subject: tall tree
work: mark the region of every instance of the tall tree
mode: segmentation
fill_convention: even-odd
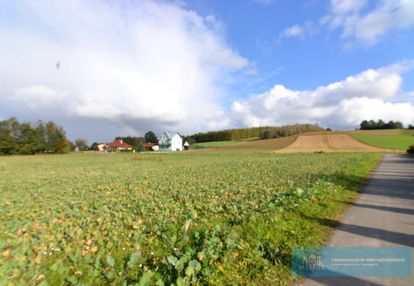
[[[43,122],[39,120],[37,123],[35,130],[36,130],[36,136],[35,140],[36,148],[36,153],[45,152],[46,150],[46,128]]]
[[[76,139],[74,144],[76,149],[77,147],[79,151],[84,151],[88,150],[88,145],[86,140],[84,139],[78,138],[80,139]]]
[[[8,120],[0,121],[0,154],[4,155],[8,155],[15,154],[18,148],[17,149],[17,144],[16,139],[12,134],[12,130],[11,123],[10,119]]]
[[[100,149],[98,147],[100,143],[94,142],[93,142],[89,148],[89,149],[94,151],[98,151]]]
[[[146,142],[157,143],[158,141],[158,139],[154,132],[150,131],[149,131],[147,132],[146,132],[144,137]]]
[[[35,154],[37,149],[36,142],[36,136],[37,138],[36,130],[32,128],[30,124],[28,123],[21,123],[19,127],[19,136],[17,137],[18,149],[18,153],[23,154]]]
[[[64,130],[60,127],[58,127],[55,123],[50,121],[46,125],[46,149],[48,152],[55,153],[62,153],[68,151],[69,147],[69,143],[66,137]]]

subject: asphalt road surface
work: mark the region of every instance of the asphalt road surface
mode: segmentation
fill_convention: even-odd
[[[354,202],[339,226],[335,231],[327,246],[334,247],[414,247],[414,158],[403,155],[393,154],[386,154],[371,179],[365,187],[359,199]],[[305,286],[333,285],[337,286],[346,285],[371,285],[414,286],[414,267],[412,273],[411,277],[331,277],[309,278],[304,281]]]

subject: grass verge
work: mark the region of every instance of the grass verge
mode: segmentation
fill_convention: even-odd
[[[376,135],[356,134],[352,134],[353,137],[363,143],[369,145],[382,148],[391,149],[406,150],[409,146],[414,145],[414,136],[402,135]]]

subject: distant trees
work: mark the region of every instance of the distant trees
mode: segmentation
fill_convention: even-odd
[[[80,151],[85,151],[89,149],[87,143],[88,142],[84,139],[78,138],[80,139],[76,139],[74,143],[75,148],[76,148]]]
[[[278,127],[271,127],[266,131],[261,134],[260,138],[263,139],[269,139],[274,138],[285,137],[299,134],[307,132],[325,131],[324,130],[324,129],[319,126],[315,124],[297,124],[293,125],[289,125]]]
[[[387,123],[386,124],[383,120],[379,119],[378,121],[372,120],[365,120],[360,123],[360,130],[367,130],[386,129],[401,129],[403,128],[403,124],[401,122],[397,121],[390,121]]]
[[[6,120],[0,121],[0,155],[24,154],[49,153],[61,153],[69,151],[69,142],[66,137],[64,130],[51,121],[46,123],[46,124],[39,120],[34,126],[27,122],[21,123],[14,117]]]
[[[195,139],[193,137],[189,136],[182,136],[183,142],[184,144],[186,141],[191,145],[192,145],[196,143]]]
[[[230,129],[229,130],[213,131],[202,133],[197,133],[186,137],[190,144],[192,143],[189,141],[202,142],[220,141],[241,140],[251,138],[259,138],[263,132],[269,129],[271,127],[254,127],[252,128]]]
[[[89,148],[89,149],[94,151],[98,151],[100,149],[98,147],[100,143],[94,142],[93,142]]]
[[[159,142],[158,141],[158,139],[154,132],[150,131],[146,132],[148,133],[145,133],[144,137],[146,142],[155,143]]]
[[[306,132],[317,131],[322,131],[323,129],[317,125],[311,124],[297,124],[293,125],[290,125],[278,127],[257,127],[249,128],[233,129],[218,131],[212,131],[204,133],[199,133],[186,137],[191,138],[196,142],[226,141],[235,140],[241,140],[250,138],[254,138],[267,139],[288,136]]]
[[[408,129],[414,129],[414,125],[409,124],[408,127]]]

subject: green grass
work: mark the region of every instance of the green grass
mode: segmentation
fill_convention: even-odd
[[[401,130],[402,134],[402,135],[413,136],[414,136],[414,129],[403,129],[405,130]]]
[[[168,285],[284,285],[291,285],[290,261],[291,249],[298,246],[317,246],[323,244],[331,227],[321,221],[335,221],[346,203],[354,199],[362,183],[379,160],[381,155],[371,154],[298,154],[284,155],[245,153],[184,152],[172,154],[83,154],[0,157],[0,285]]]
[[[233,145],[240,143],[240,141],[213,141],[211,142],[203,142],[194,144],[194,147],[199,148],[213,148],[220,147],[224,146]]]
[[[360,130],[352,131],[351,133],[355,134],[374,135],[392,135],[396,136],[403,135],[410,136],[414,136],[414,129],[382,129],[378,130]]]
[[[352,134],[353,137],[362,142],[366,144],[378,147],[392,149],[399,149],[406,150],[409,146],[414,145],[414,136],[404,135],[376,135],[356,134]]]

